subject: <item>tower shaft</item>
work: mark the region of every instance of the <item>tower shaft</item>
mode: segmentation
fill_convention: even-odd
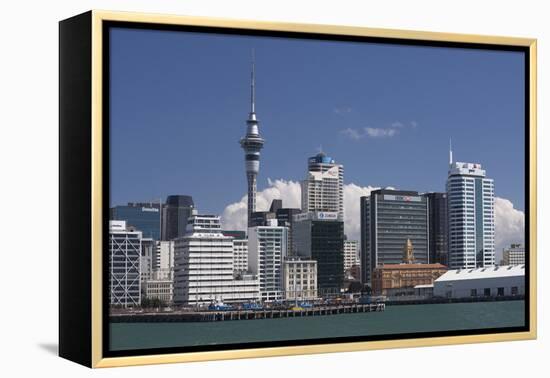
[[[250,228],[251,222],[251,215],[256,209],[257,176],[259,172],[260,162],[260,152],[263,147],[264,141],[259,132],[259,122],[256,116],[255,109],[255,63],[253,54],[251,74],[251,84],[250,89],[251,93],[250,100],[250,112],[246,122],[247,126],[246,135],[239,141],[245,153],[245,166],[247,181],[247,192],[248,196],[247,205],[247,224]]]

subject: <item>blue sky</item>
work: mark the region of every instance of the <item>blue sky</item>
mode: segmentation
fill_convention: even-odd
[[[266,188],[268,179],[301,180],[305,174],[307,158],[315,154],[319,147],[345,167],[345,182],[365,186],[393,186],[401,189],[443,192],[447,173],[449,137],[453,142],[455,160],[481,163],[495,182],[496,195],[511,200],[516,208],[524,210],[524,141],[523,54],[516,52],[443,48],[218,35],[165,31],[114,29],[111,35],[111,205],[157,198],[172,194],[191,194],[200,211],[220,214],[228,203],[238,202],[246,191],[244,157],[238,141],[244,133],[249,104],[251,50],[255,48],[257,107],[261,133],[266,140],[262,153],[258,189]]]

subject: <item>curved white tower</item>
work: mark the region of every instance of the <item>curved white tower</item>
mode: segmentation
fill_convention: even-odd
[[[248,214],[247,223],[250,227],[251,217],[251,213],[255,211],[256,201],[257,180],[260,164],[260,151],[263,147],[264,139],[260,136],[259,131],[258,122],[255,111],[255,69],[254,58],[253,56],[251,75],[251,110],[248,118],[246,122],[247,126],[246,135],[240,139],[240,143],[245,153],[245,164],[248,187]]]

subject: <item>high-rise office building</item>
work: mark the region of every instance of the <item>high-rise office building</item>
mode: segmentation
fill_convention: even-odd
[[[260,296],[263,301],[278,301],[284,299],[283,280],[283,261],[287,255],[288,241],[288,228],[283,226],[278,226],[277,220],[270,220],[266,226],[258,226],[249,228],[248,235],[248,269],[252,274],[257,275],[260,287]]]
[[[344,221],[343,186],[343,180],[344,170],[343,165],[338,164],[330,157],[321,152],[315,156],[308,158],[308,167],[306,179],[301,182],[302,196],[302,211],[306,213],[315,211],[328,212],[337,212],[338,216],[338,220]]]
[[[289,228],[288,237],[288,244],[287,251],[288,255],[293,255],[292,248],[293,243],[292,240],[292,226],[293,216],[301,213],[300,208],[284,208],[282,200],[278,199],[274,199],[271,204],[269,211],[259,211],[251,214],[251,227],[262,226],[268,225],[272,220],[276,220],[279,226],[284,226]]]
[[[153,256],[153,278],[157,280],[173,279],[174,265],[174,240],[170,241],[157,241],[155,247],[155,252]]]
[[[525,247],[521,244],[511,244],[511,246],[503,250],[503,259],[501,265],[525,265]]]
[[[233,269],[236,274],[242,274],[248,270],[248,239],[233,239]]]
[[[188,231],[186,235],[175,240],[174,302],[178,305],[191,305],[206,304],[214,302],[240,302],[257,301],[259,297],[259,291],[258,280],[248,278],[234,279],[233,252],[233,238],[225,236],[221,233],[220,217],[212,215],[199,215],[195,214],[189,218]]]
[[[160,227],[161,223],[161,205],[158,203],[129,203],[126,205],[118,205],[110,208],[110,220],[116,220],[125,221],[128,227],[132,226],[137,230],[142,232],[143,238],[151,238],[155,240],[160,240],[161,235],[161,231]]]
[[[418,263],[429,263],[429,251],[428,202],[426,197],[420,195],[415,191],[380,189],[371,192],[370,196],[361,198],[360,208],[361,212],[361,271],[363,283],[370,283],[373,270],[378,266],[385,264],[399,264],[402,259],[402,247],[409,238],[415,246],[415,258]]]
[[[151,238],[142,238],[141,243],[141,258],[140,267],[141,265],[140,273],[141,277],[142,285],[143,286],[145,282],[152,278],[153,274],[154,266],[154,256],[156,253],[156,242]],[[132,226],[126,229],[133,231],[137,231]]]
[[[194,208],[194,203],[192,197],[187,195],[169,195],[164,206],[162,220],[162,240],[169,241],[185,235],[188,218],[192,215]]]
[[[468,269],[491,266],[495,265],[495,226],[494,203],[494,183],[492,179],[486,177],[486,171],[482,169],[481,165],[473,163],[453,162],[452,157],[452,151],[450,151],[449,169],[447,183],[449,243],[449,268],[454,269]]]
[[[251,214],[256,211],[257,176],[259,172],[260,164],[260,152],[264,145],[264,141],[259,132],[259,122],[256,115],[255,108],[255,66],[254,59],[252,63],[251,80],[251,109],[246,123],[247,127],[246,135],[240,139],[240,144],[245,153],[245,165],[247,181],[247,192],[248,196],[247,203],[247,223],[250,228],[251,224]]]
[[[356,240],[344,240],[344,271],[347,271],[353,267],[360,264],[359,247],[359,242]]]
[[[429,249],[430,253],[429,260],[430,263],[439,263],[444,265],[448,265],[448,206],[447,193],[442,193],[432,192],[424,194],[428,201],[429,242]]]
[[[320,212],[314,212],[304,213],[294,216],[293,227],[293,246],[295,255],[317,261],[317,282],[319,295],[338,294],[343,286],[344,274],[344,226],[343,221],[339,220],[339,216],[337,212]]]
[[[110,304],[112,306],[132,307],[141,305],[141,279],[140,275],[141,269],[140,265],[142,233],[139,231],[128,230],[125,221],[115,221],[109,221],[109,282]]]

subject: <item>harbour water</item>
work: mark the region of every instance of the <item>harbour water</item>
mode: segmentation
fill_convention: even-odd
[[[455,330],[470,330],[503,327],[519,327],[525,324],[525,302],[521,300],[500,302],[488,302],[387,306],[385,312],[377,312],[310,317],[193,323],[110,323],[110,349],[114,351],[119,350],[240,343],[268,341],[297,340],[353,336],[365,336]]]

